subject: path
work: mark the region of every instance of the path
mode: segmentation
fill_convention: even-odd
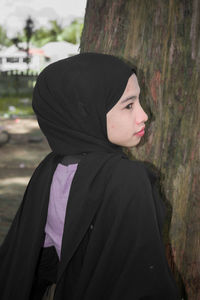
[[[11,139],[9,143],[0,148],[0,244],[1,244],[8,230],[13,218],[22,199],[27,184],[34,170],[42,159],[51,151],[46,140],[39,129],[37,122],[33,116],[25,119],[0,120],[0,125],[4,126],[7,131],[11,134]],[[42,142],[35,142],[41,138],[42,138]]]

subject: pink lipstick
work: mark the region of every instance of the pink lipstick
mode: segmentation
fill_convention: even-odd
[[[141,136],[142,137],[145,133],[145,129],[144,131],[145,126],[141,131],[138,132],[134,135]]]

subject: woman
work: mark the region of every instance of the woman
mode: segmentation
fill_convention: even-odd
[[[161,235],[164,213],[164,208],[155,187],[156,176],[146,168],[142,162],[130,161],[122,151],[122,147],[133,147],[139,143],[148,117],[139,104],[139,86],[133,70],[127,64],[112,55],[89,53],[84,53],[50,64],[39,76],[33,93],[33,107],[41,129],[46,136],[52,151],[36,169],[25,192],[24,198],[2,247],[0,251],[1,258],[0,275],[1,300],[21,299],[41,299],[47,287],[56,282],[54,299],[87,300],[132,300],[137,299],[170,300],[179,299],[178,292],[167,263]]]

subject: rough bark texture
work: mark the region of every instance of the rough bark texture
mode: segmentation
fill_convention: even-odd
[[[157,170],[160,175],[161,191],[168,208],[168,215],[164,232],[168,260],[179,286],[184,299],[200,300],[200,71],[200,0],[157,0],[153,1],[145,0],[88,0],[86,9],[85,22],[81,43],[81,52],[92,52],[109,53],[123,58],[137,67],[138,77],[141,88],[141,102],[149,117],[148,132],[139,146],[132,149],[129,153],[131,157],[147,162]]]

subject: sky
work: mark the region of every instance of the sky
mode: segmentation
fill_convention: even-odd
[[[69,24],[75,17],[84,17],[86,4],[87,0],[0,0],[0,25],[4,26],[7,30],[9,38],[15,37],[17,33],[21,31],[25,24],[25,21],[29,15],[33,20],[36,28],[42,25],[47,25],[49,20],[53,20],[57,19],[61,25]]]

